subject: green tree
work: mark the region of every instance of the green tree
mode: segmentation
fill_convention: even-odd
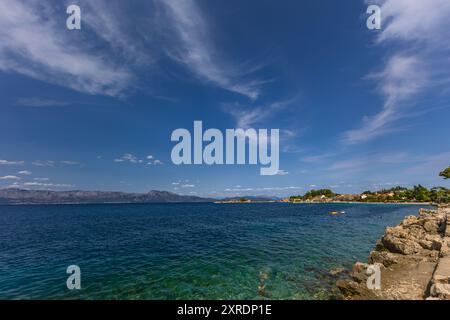
[[[439,174],[442,177],[444,177],[444,179],[450,179],[450,167],[447,168]]]
[[[430,196],[432,201],[438,203],[449,203],[450,201],[450,190],[445,188],[446,187],[434,187],[436,188],[432,188],[430,192]]]
[[[318,196],[324,196],[328,198],[333,198],[336,194],[332,191],[328,189],[322,189],[318,190],[312,190],[306,193],[302,198],[305,199],[310,199],[314,198]]]
[[[414,186],[413,193],[413,195],[414,199],[420,202],[427,202],[431,200],[430,195],[430,191],[426,188],[420,185],[416,186]]]

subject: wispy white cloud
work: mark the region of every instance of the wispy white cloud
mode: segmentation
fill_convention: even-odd
[[[445,86],[450,82],[450,61],[449,57],[450,51],[449,39],[450,35],[450,2],[446,0],[380,0],[383,23],[382,30],[379,34],[376,43],[381,46],[386,44],[393,45],[396,49],[395,53],[391,55],[382,71],[371,75],[367,78],[378,81],[380,90],[385,100],[381,110],[377,114],[364,118],[363,125],[359,128],[345,132],[343,136],[343,142],[350,144],[358,143],[370,140],[391,132],[398,130],[397,121],[411,115],[406,110],[410,111],[411,106],[420,105],[411,101],[415,97],[415,102],[419,101],[419,95],[424,93],[429,88],[441,88],[440,92],[445,92]]]
[[[289,175],[289,172],[288,172],[284,170],[277,170],[279,171],[275,174],[278,176],[284,176]]]
[[[49,160],[37,160],[32,162],[32,165],[40,167],[51,167],[55,166],[56,162],[57,161]]]
[[[127,153],[123,155],[119,158],[117,158],[113,161],[118,163],[123,162],[127,162],[136,164],[145,162],[143,161],[145,160],[139,159],[134,155],[130,153]]]
[[[19,98],[16,102],[18,106],[29,107],[37,107],[35,108],[44,107],[55,107],[64,106],[68,105],[68,103],[64,101],[52,100],[53,99],[35,98]]]
[[[65,11],[61,4],[49,4],[41,1],[1,0],[0,5],[0,70],[8,72],[16,72],[43,81],[67,87],[90,94],[118,95],[122,90],[128,86],[132,78],[132,74],[106,57],[98,53],[90,53],[81,37],[76,37],[65,28],[64,20],[53,18]]]
[[[32,175],[32,172],[31,172],[27,170],[22,170],[24,171],[19,171],[18,174],[27,176]]]
[[[60,163],[64,165],[80,165],[80,163],[76,161],[65,160],[60,162]]]
[[[289,99],[291,100],[280,101],[262,105],[257,107],[253,106],[249,106],[238,103],[227,103],[222,106],[223,111],[231,115],[235,119],[237,128],[247,129],[271,119],[273,117],[278,113],[284,110],[291,105],[297,100],[295,99]],[[292,131],[287,133],[292,134]]]
[[[77,1],[82,10],[82,31],[67,31],[64,21],[67,2],[55,2],[16,0],[1,0],[0,5],[0,71],[17,73],[53,84],[70,88],[84,93],[114,96],[122,96],[134,88],[149,87],[149,80],[166,75],[166,70],[159,65],[167,56],[183,66],[197,78],[220,88],[248,97],[253,100],[260,95],[262,85],[272,80],[261,79],[253,76],[265,64],[251,65],[231,61],[214,42],[214,36],[206,17],[195,0],[156,0],[140,3],[138,12],[136,6],[125,1],[85,0]],[[40,99],[23,101],[22,105],[41,107],[61,105],[58,101]],[[156,94],[160,99],[166,97]]]
[[[65,166],[69,166],[82,165],[80,162],[68,160],[59,161],[51,160],[36,160],[32,162],[32,165],[39,167],[54,167],[60,165]]]
[[[0,176],[0,180],[20,180],[21,178],[16,176],[10,175],[6,175],[8,176]]]
[[[148,160],[146,160],[148,165],[163,165],[163,162],[161,160],[157,159],[152,155],[149,155],[145,158]]]
[[[381,91],[385,100],[382,111],[373,116],[364,118],[362,127],[358,129],[348,131],[344,135],[344,142],[351,144],[366,141],[399,129],[392,126],[396,123],[396,121],[408,115],[406,112],[402,112],[402,103],[419,93],[426,86],[427,73],[420,58],[413,56],[396,55],[391,58],[383,71],[377,74],[370,75],[380,82]]]
[[[25,164],[25,161],[16,161],[4,160],[0,160],[0,165],[15,166],[20,166]]]
[[[393,40],[397,39],[402,40],[415,40],[422,41],[427,43],[447,39],[450,35],[450,31],[448,28],[448,20],[450,9],[450,2],[446,0],[429,0],[425,1],[419,0],[380,0],[383,21],[387,22],[384,26],[379,38],[379,42]],[[448,43],[440,43],[439,45],[447,46],[448,49]]]
[[[128,66],[133,66],[133,68],[153,67],[153,63],[155,62],[156,48],[152,43],[149,34],[140,28],[135,28],[136,24],[141,22],[146,23],[147,29],[150,22],[151,8],[145,1],[141,6],[147,19],[142,20],[140,16],[136,19],[125,19],[124,16],[130,16],[134,17],[140,13],[133,12],[129,12],[129,9],[135,10],[135,6],[126,2],[121,1],[99,0],[94,1],[86,0],[81,0],[81,6],[85,9],[83,13],[83,22],[89,26],[99,38],[99,40],[103,40],[114,52],[118,53],[120,58],[125,60]]]
[[[144,160],[130,153],[125,153],[119,158],[114,159],[114,162],[119,163],[129,163],[136,164],[157,165],[163,165],[162,161],[158,159],[155,159],[154,156],[150,155],[146,156]]]
[[[16,189],[21,188],[21,186],[19,182],[16,181],[14,182],[13,183],[9,185],[3,186],[0,187],[0,190],[9,189]]]
[[[280,112],[288,110],[291,107],[297,102],[297,98],[290,99],[256,106],[243,105],[239,103],[226,103],[222,105],[222,110],[230,115],[235,122],[235,128],[245,129],[244,130],[252,128],[254,129],[267,127],[272,128],[280,128],[279,144],[283,146],[282,152],[292,153],[299,152],[300,148],[295,140],[301,132],[305,130],[304,128],[299,128],[297,126],[292,130],[291,118],[287,118],[288,123],[282,122],[286,119],[277,119],[281,121],[274,125],[274,118],[279,115]],[[271,144],[271,140],[268,135],[265,140],[260,140],[259,135],[256,142]]]
[[[179,63],[185,66],[200,78],[209,82],[223,89],[243,95],[255,100],[260,94],[260,88],[267,80],[251,79],[241,79],[241,75],[248,72],[245,70],[241,70],[235,65],[226,60],[215,47],[212,41],[213,37],[210,33],[208,23],[204,15],[197,4],[195,0],[161,0],[157,2],[163,7],[166,14],[163,21],[169,21],[178,38],[176,42],[172,42],[172,46],[167,48],[167,52],[170,57]]]

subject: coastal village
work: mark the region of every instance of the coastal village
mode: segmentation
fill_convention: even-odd
[[[449,190],[436,190],[431,192],[427,190],[422,190],[423,186],[415,187],[418,192],[414,192],[414,188],[412,191],[406,188],[398,187],[394,189],[377,191],[375,192],[367,191],[360,194],[338,194],[328,189],[318,190],[312,190],[303,196],[294,196],[281,200],[281,202],[290,203],[344,203],[351,202],[374,203],[420,203],[443,202],[440,200],[449,197]]]
[[[279,202],[290,203],[324,203],[347,202],[367,202],[370,195],[364,194],[341,194],[327,195],[321,194],[323,195],[318,195],[311,197],[291,196],[293,197],[283,199]],[[380,193],[376,196],[387,200],[395,195],[395,194],[391,192],[389,193]]]
[[[443,187],[434,187],[429,189],[419,184],[410,188],[398,186],[393,188],[376,191],[365,191],[360,194],[338,194],[329,189],[310,190],[303,195],[292,196],[280,200],[270,199],[263,199],[255,197],[239,197],[218,201],[215,203],[271,203],[275,202],[300,204],[301,203],[401,203],[424,204],[445,204],[450,203],[450,189]],[[450,166],[438,174],[446,180],[450,179]]]
[[[410,189],[402,187],[396,187],[391,189],[372,192],[366,191],[360,194],[338,194],[329,189],[311,190],[303,195],[293,196],[279,200],[263,199],[255,199],[244,197],[229,199],[218,201],[215,203],[233,203],[237,204],[254,203],[271,203],[275,202],[299,204],[300,203],[407,203],[430,204],[450,203],[450,189],[440,187],[429,189],[419,185]]]

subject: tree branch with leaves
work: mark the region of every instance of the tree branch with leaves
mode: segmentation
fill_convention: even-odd
[[[449,167],[444,170],[445,171],[440,172],[439,176],[443,177],[445,179],[450,179],[450,167]]]

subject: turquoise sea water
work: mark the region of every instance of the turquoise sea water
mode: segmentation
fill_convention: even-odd
[[[212,204],[151,204],[0,206],[0,299],[263,299],[306,299],[325,298],[329,289],[329,280],[324,276],[330,268],[349,267],[357,260],[365,260],[386,226],[397,224],[406,215],[417,214],[418,206],[342,204]],[[66,286],[66,267],[74,264],[81,268],[81,291],[69,291]],[[338,210],[347,213],[335,218],[327,213]],[[265,285],[264,293],[257,289],[263,281]]]

